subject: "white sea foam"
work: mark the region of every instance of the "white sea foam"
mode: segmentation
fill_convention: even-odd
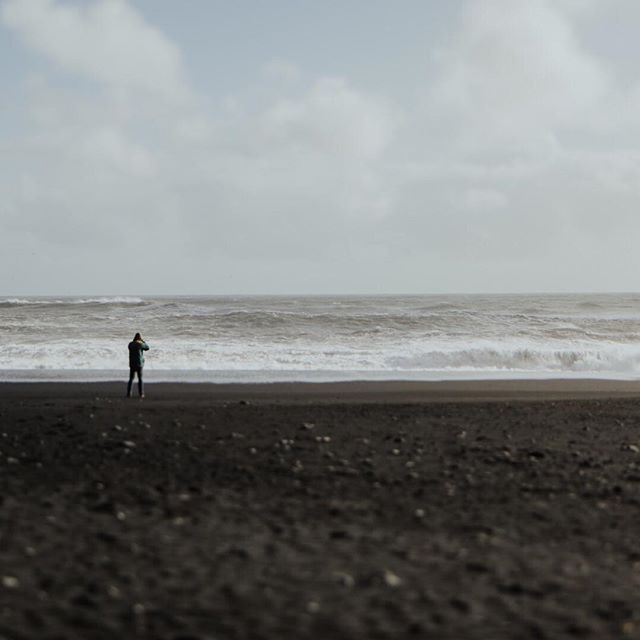
[[[127,342],[136,331],[142,331],[152,347],[147,359],[147,372],[172,372],[181,379],[193,372],[216,372],[217,379],[234,379],[241,374],[269,380],[288,375],[298,379],[373,377],[415,378],[505,376],[587,376],[636,378],[640,376],[640,296],[429,296],[312,298],[139,298],[135,297],[9,298],[0,301],[0,371],[20,370],[41,377],[45,371],[88,374],[127,369]]]
[[[139,297],[117,296],[113,297],[63,298],[56,299],[47,297],[37,298],[8,298],[0,299],[0,305],[14,305],[18,306],[23,305],[74,305],[97,304],[143,304],[144,300]]]

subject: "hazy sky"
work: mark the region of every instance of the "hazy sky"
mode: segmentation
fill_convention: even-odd
[[[0,0],[0,295],[41,294],[452,292],[583,291],[639,291],[640,281],[640,3],[636,0],[149,0]]]

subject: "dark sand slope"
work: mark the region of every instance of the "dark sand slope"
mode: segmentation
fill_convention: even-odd
[[[577,387],[520,384],[487,397],[574,397],[558,401],[479,401],[477,382],[466,397],[463,385],[401,389],[397,386],[294,387],[187,387],[149,384],[145,402],[121,399],[125,385],[0,385],[0,638],[74,639],[109,638],[189,639],[204,638],[432,638],[439,639],[564,638],[640,638],[640,401],[631,396],[597,400],[594,395],[638,392],[635,385]],[[421,397],[432,400],[455,396],[459,402],[419,402]]]

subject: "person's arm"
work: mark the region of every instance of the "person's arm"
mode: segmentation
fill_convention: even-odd
[[[148,346],[146,342],[142,341],[141,346],[142,350],[149,350],[150,347]]]

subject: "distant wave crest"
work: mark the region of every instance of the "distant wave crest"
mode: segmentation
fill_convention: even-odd
[[[58,306],[63,305],[89,305],[93,304],[116,305],[121,304],[140,305],[146,303],[141,297],[115,296],[117,297],[67,298],[61,298],[57,299],[47,298],[10,298],[0,299],[0,306],[27,306],[54,305]]]

